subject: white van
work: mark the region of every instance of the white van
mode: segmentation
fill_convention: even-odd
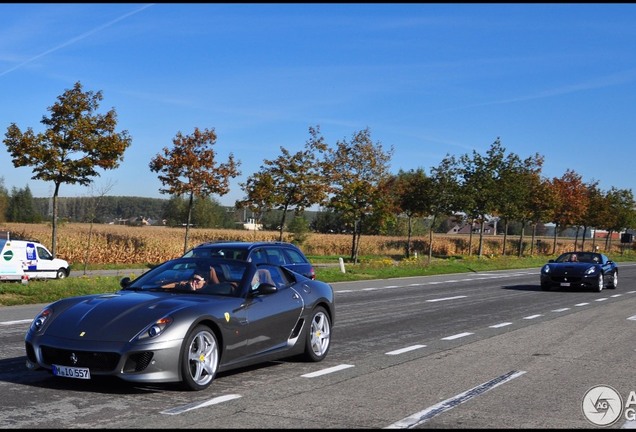
[[[0,239],[0,280],[22,280],[24,275],[31,279],[61,279],[67,277],[70,273],[70,267],[67,261],[60,259],[54,258],[47,248],[36,241]]]

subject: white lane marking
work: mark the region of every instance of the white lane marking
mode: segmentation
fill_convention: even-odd
[[[589,305],[591,303],[587,302],[583,302],[585,303],[581,303],[574,305],[578,307]]]
[[[635,315],[628,317],[627,320],[635,320],[636,322],[636,315]]]
[[[462,333],[446,337],[445,338],[441,338],[441,340],[452,340],[464,337],[471,335],[472,335],[475,333],[465,332],[463,333]]]
[[[501,323],[489,326],[489,328],[499,328],[511,325],[514,324],[511,322],[505,322]]]
[[[29,323],[33,320],[31,319],[26,319],[22,320],[8,321],[0,322],[0,325],[9,325],[27,323]]]
[[[311,378],[335,372],[349,368],[354,367],[354,365],[343,364],[341,365],[336,366],[329,368],[323,369],[323,370],[301,375],[302,377]]]
[[[569,307],[564,307],[566,308],[563,308],[552,310],[552,312],[561,312],[566,311],[570,309]]]
[[[416,427],[436,416],[461,404],[496,387],[520,376],[526,373],[525,371],[512,371],[473,388],[417,413],[396,422],[384,428],[387,429],[407,429]]]
[[[542,316],[542,314],[534,314],[536,315],[532,315],[522,318],[528,320],[537,318]]]
[[[598,302],[609,300],[608,299],[608,298],[600,298],[598,299],[594,300]]]
[[[417,344],[419,345],[415,345],[396,350],[385,353],[387,355],[396,355],[422,348],[426,347],[426,345],[421,345]]]
[[[458,296],[442,298],[426,300],[426,302],[434,302],[450,300],[458,299],[462,298],[466,298],[468,296],[461,295],[463,296]]]
[[[188,411],[214,405],[231,400],[236,399],[241,397],[241,395],[235,394],[229,394],[231,395],[220,396],[203,402],[188,404],[180,407],[176,407],[165,410],[160,412],[160,414],[173,415],[181,414]]]
[[[621,294],[616,294],[609,296],[612,298],[620,297],[623,295]]]

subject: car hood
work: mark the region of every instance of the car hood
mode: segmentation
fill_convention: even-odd
[[[123,341],[129,341],[147,326],[161,318],[184,308],[199,304],[204,300],[194,295],[188,295],[177,297],[171,294],[130,292],[118,293],[77,298],[74,303],[64,304],[61,310],[55,310],[53,317],[46,330],[47,335],[76,340]]]

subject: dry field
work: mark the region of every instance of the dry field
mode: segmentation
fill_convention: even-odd
[[[76,223],[58,225],[57,255],[75,265],[82,263],[97,264],[152,264],[180,256],[184,251],[185,228],[177,228],[146,226],[138,227],[118,225],[95,225]],[[188,248],[206,241],[223,240],[267,241],[278,240],[278,231],[260,231],[205,229],[192,228],[189,232]],[[312,256],[340,256],[346,259],[350,254],[352,237],[344,234],[310,234],[301,247],[306,254]],[[406,237],[370,236],[361,236],[359,256],[388,256],[399,260],[405,253]],[[0,230],[10,231],[12,235],[36,240],[51,248],[51,227],[49,223],[37,224],[4,223],[0,226]],[[437,256],[468,255],[469,237],[464,235],[449,235],[435,234],[433,240],[433,254]],[[487,255],[501,255],[503,236],[485,236],[483,253]],[[422,256],[428,253],[428,237],[417,237],[412,240],[413,250]],[[532,253],[549,255],[552,251],[552,238],[543,238],[539,247],[535,246]],[[559,238],[557,244],[557,254],[574,248],[574,240]],[[508,236],[506,255],[516,255],[518,237]],[[479,237],[474,235],[472,241],[473,254],[477,253]],[[524,248],[526,255],[530,254],[530,237],[526,237]],[[611,253],[620,252],[620,242],[614,241]],[[596,239],[596,244],[603,250],[605,241]],[[283,240],[290,241],[294,238],[287,232]],[[592,241],[587,239],[586,249],[592,248]]]

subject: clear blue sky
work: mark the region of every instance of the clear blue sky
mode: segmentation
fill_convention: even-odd
[[[551,179],[574,169],[586,182],[597,181],[603,190],[613,187],[635,191],[636,135],[636,4],[168,4],[0,4],[0,126],[3,140],[9,123],[42,132],[40,121],[61,94],[79,80],[86,91],[102,91],[101,113],[114,107],[118,115],[117,131],[128,130],[133,140],[118,169],[102,171],[91,188],[62,184],[59,196],[88,196],[108,187],[108,195],[170,198],[158,192],[162,185],[148,167],[151,158],[171,145],[176,133],[191,134],[195,127],[215,129],[218,137],[215,147],[220,163],[232,152],[241,165],[242,175],[233,181],[228,195],[213,197],[226,206],[245,196],[239,185],[268,159],[278,157],[280,145],[293,152],[301,150],[309,136],[308,127],[318,125],[330,145],[368,127],[373,141],[395,149],[390,171],[422,168],[428,173],[448,154],[459,156],[475,150],[483,154],[498,136],[506,150],[523,158],[539,153],[545,157],[543,175]],[[32,180],[31,168],[14,168],[5,145],[0,145],[0,174],[7,189],[29,187],[34,197],[52,197],[53,183]]]

